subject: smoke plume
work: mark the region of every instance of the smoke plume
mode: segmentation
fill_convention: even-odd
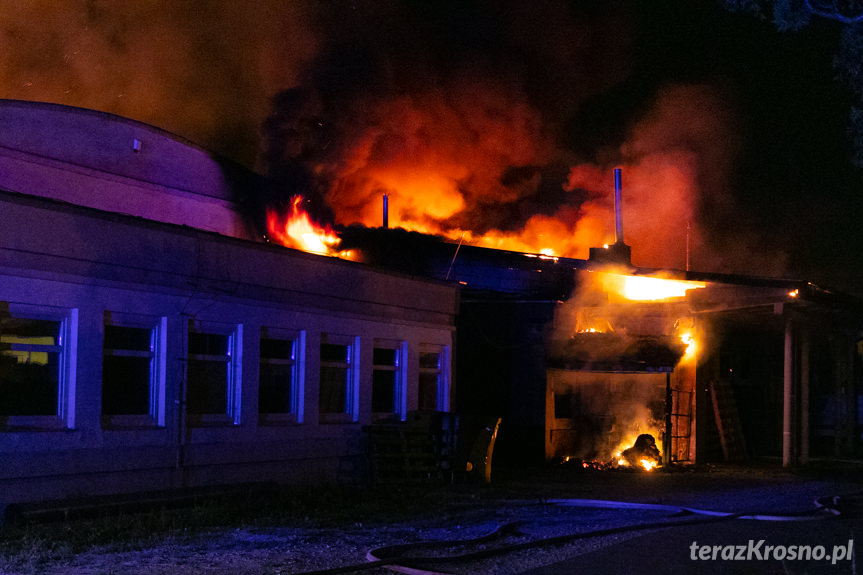
[[[734,267],[758,240],[724,243],[723,226],[733,211],[724,180],[736,153],[734,101],[708,77],[686,84],[638,80],[639,11],[626,1],[572,3],[555,0],[534,5],[517,1],[371,2],[262,1],[253,3],[82,0],[64,3],[12,0],[0,6],[0,97],[54,102],[110,112],[159,126],[274,177],[284,198],[302,192],[317,218],[341,225],[381,223],[381,195],[389,194],[390,224],[485,246],[578,257],[613,239],[612,168],[623,167],[625,236],[637,265],[683,268],[689,250],[694,265]],[[596,104],[622,92],[630,97],[616,106]]]

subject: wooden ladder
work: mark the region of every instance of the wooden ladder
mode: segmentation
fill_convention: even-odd
[[[728,382],[720,380],[710,381],[709,386],[714,414],[715,423],[718,430],[724,461],[729,462],[746,460],[746,447],[738,412],[731,387]]]

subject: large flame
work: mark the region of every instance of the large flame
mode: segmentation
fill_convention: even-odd
[[[326,255],[340,255],[336,248],[340,244],[340,239],[330,227],[320,225],[314,222],[306,211],[302,208],[303,196],[297,195],[292,198],[290,211],[286,214],[281,214],[269,208],[267,212],[267,230],[271,238],[283,245],[308,252]]]
[[[627,301],[662,301],[684,297],[687,290],[707,287],[705,282],[666,279],[659,277],[626,275],[613,273],[600,273],[600,280],[605,291]]]

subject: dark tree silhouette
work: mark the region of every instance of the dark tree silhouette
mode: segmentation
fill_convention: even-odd
[[[851,161],[855,166],[863,168],[863,0],[723,0],[725,7],[732,12],[749,13],[763,20],[771,20],[780,32],[796,31],[810,24],[812,18],[820,18],[839,23],[842,27],[840,33],[840,39],[833,60],[833,66],[839,81],[843,82],[852,92],[858,104],[849,110],[848,132],[854,151]]]

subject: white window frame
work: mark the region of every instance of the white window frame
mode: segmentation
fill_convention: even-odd
[[[106,311],[104,315],[103,326],[112,326],[148,329],[151,331],[151,357],[148,415],[102,415],[102,426],[108,428],[164,427],[166,423],[167,327],[167,317],[147,316],[120,312]],[[105,332],[103,327],[103,359],[105,354]]]
[[[374,372],[380,370],[391,371],[395,373],[395,383],[394,398],[395,410],[391,412],[372,412],[372,419],[377,420],[391,418],[395,415],[400,421],[405,421],[407,416],[407,369],[408,347],[406,341],[375,339],[372,352],[372,388],[370,398],[370,402],[373,407],[374,381]],[[396,366],[379,365],[374,362],[374,353],[375,349],[388,349],[396,352]]]
[[[436,344],[420,344],[417,362],[419,366],[418,371],[419,375],[426,374],[438,374],[437,387],[435,395],[436,404],[433,408],[438,411],[449,411],[450,403],[450,361],[449,346]],[[420,365],[421,356],[426,353],[435,353],[439,355],[438,368],[425,368]],[[419,403],[419,378],[418,376],[417,387],[418,401]]]
[[[260,402],[258,406],[258,413],[259,423],[266,425],[271,425],[303,423],[304,419],[305,406],[304,402],[305,394],[306,337],[306,330],[293,330],[263,326],[260,331],[259,343],[265,339],[292,340],[294,347],[294,358],[292,364],[292,381],[293,385],[291,390],[293,410],[288,413],[269,413],[260,411]],[[271,358],[264,358],[259,347],[259,369],[261,363],[270,362],[278,362],[279,360]],[[260,372],[259,370],[258,391],[260,394]]]
[[[239,425],[241,421],[242,363],[242,349],[243,325],[190,319],[187,324],[185,333],[187,362],[184,385],[184,408],[186,420],[190,426],[195,427],[218,425]],[[189,338],[191,333],[196,333],[227,336],[229,337],[227,355],[223,357],[227,364],[226,401],[226,408],[225,413],[188,413],[187,395],[189,382],[188,360],[199,359],[189,351]]]
[[[350,336],[324,333],[321,337],[321,346],[327,344],[348,346],[346,362],[338,362],[338,365],[320,361],[320,368],[329,366],[334,367],[346,367],[347,371],[346,378],[346,406],[342,412],[322,412],[318,403],[319,423],[353,423],[359,421],[359,408],[360,340],[359,336]],[[320,375],[321,369],[318,369],[318,380],[319,394],[321,384]],[[317,353],[320,359],[320,348]]]
[[[75,429],[76,403],[77,346],[78,342],[78,308],[66,308],[9,302],[8,311],[12,316],[36,320],[60,321],[59,342],[54,347],[59,353],[57,403],[55,415],[20,415],[0,416],[0,429],[29,429],[40,430],[63,429]],[[20,344],[12,344],[12,350],[24,350],[30,346]]]

